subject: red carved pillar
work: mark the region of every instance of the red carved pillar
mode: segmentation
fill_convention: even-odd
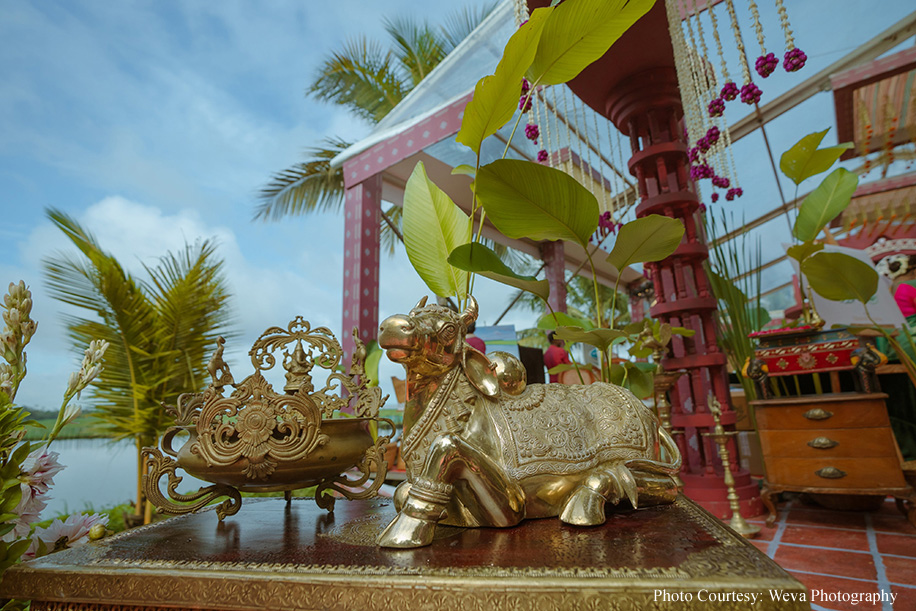
[[[641,201],[636,211],[637,217],[656,214],[678,219],[686,226],[684,239],[674,254],[662,261],[644,266],[654,283],[656,302],[650,309],[650,315],[674,326],[682,326],[696,331],[692,338],[674,337],[671,353],[663,362],[665,369],[687,371],[671,391],[672,421],[684,459],[682,475],[686,494],[720,517],[728,517],[730,513],[716,445],[701,433],[714,431],[714,422],[708,408],[708,394],[713,393],[722,407],[721,423],[732,430],[736,417],[730,406],[725,355],[716,344],[714,317],[717,305],[702,266],[709,253],[702,233],[696,226],[695,215],[699,202],[689,177],[689,162],[681,124],[683,112],[674,68],[660,67],[633,75],[616,85],[607,102],[607,115],[630,140],[633,155],[628,162],[629,171],[637,180]],[[756,485],[745,470],[739,468],[737,447],[730,441],[731,466],[744,515],[758,515],[763,511]]]
[[[352,357],[354,346],[352,331],[354,326],[359,328],[360,338],[365,344],[377,337],[379,293],[379,217],[382,189],[381,175],[377,174],[354,186],[347,189],[345,203],[344,274],[342,308],[342,328],[340,337],[346,363]]]
[[[566,288],[564,247],[562,241],[546,241],[541,243],[540,249],[541,257],[545,265],[545,274],[549,284],[550,290],[548,302],[554,311],[566,313],[567,309],[566,299],[567,295]]]

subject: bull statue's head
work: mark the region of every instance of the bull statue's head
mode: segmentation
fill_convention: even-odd
[[[488,358],[465,343],[468,326],[477,319],[478,305],[474,297],[469,297],[467,309],[462,314],[436,304],[427,305],[425,295],[408,314],[398,314],[388,317],[381,323],[378,339],[379,345],[386,350],[389,359],[405,366],[409,376],[420,378],[437,378],[458,366],[463,367],[468,378],[480,391],[489,396],[495,396],[498,392],[497,376],[493,365]]]

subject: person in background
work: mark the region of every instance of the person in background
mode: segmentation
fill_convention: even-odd
[[[889,276],[893,282],[894,299],[906,319],[911,331],[916,327],[916,256],[897,255],[890,258],[886,265]]]
[[[486,355],[486,346],[485,342],[474,334],[476,327],[476,322],[471,322],[467,329],[467,332],[465,342],[480,352]]]
[[[550,345],[545,352],[544,357],[544,363],[548,371],[559,364],[572,364],[568,353],[564,348],[564,342],[562,339],[555,337],[555,331],[548,332],[548,340]],[[548,380],[552,383],[556,383],[559,379],[559,374],[551,373]]]

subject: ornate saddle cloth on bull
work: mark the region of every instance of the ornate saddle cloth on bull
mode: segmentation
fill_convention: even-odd
[[[390,359],[406,368],[408,391],[401,451],[407,466],[407,479],[397,489],[394,502],[399,514],[378,538],[379,545],[387,547],[418,547],[431,543],[437,523],[466,527],[509,527],[524,519],[558,516],[564,523],[587,526],[605,522],[605,506],[626,500],[634,507],[670,503],[677,497],[676,475],[682,459],[670,436],[660,426],[655,415],[630,392],[616,385],[600,383],[584,386],[526,384],[524,367],[509,353],[482,354],[464,342],[468,324],[477,318],[477,303],[472,297],[464,314],[426,302],[425,296],[409,314],[391,316],[382,322],[378,341]]]

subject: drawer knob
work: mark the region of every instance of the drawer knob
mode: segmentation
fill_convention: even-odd
[[[833,412],[828,411],[821,408],[815,408],[805,412],[803,415],[806,419],[813,420],[825,420],[833,416]]]
[[[820,436],[808,442],[807,441],[807,445],[813,448],[818,449],[830,449],[840,444],[836,441],[824,436]]]
[[[845,477],[847,473],[833,466],[829,466],[820,469],[815,472],[817,476],[827,479],[839,479]]]

